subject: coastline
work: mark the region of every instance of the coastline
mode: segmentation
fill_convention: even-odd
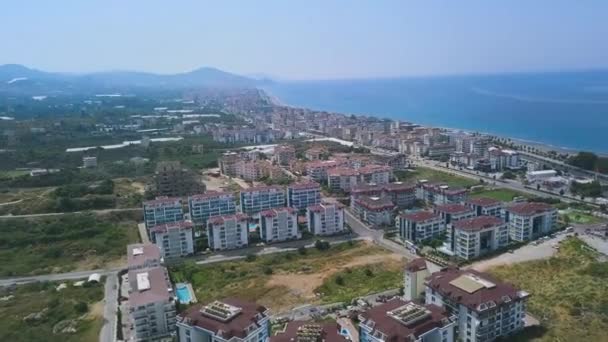
[[[557,146],[543,142],[524,139],[486,132],[476,131],[464,128],[433,126],[435,127],[455,132],[472,133],[477,133],[488,136],[492,136],[500,138],[509,139],[515,143],[535,148],[545,152],[554,151],[560,154],[566,154],[571,155],[583,151],[579,149],[562,146]],[[273,94],[267,89],[259,88],[273,105],[283,107],[309,109],[309,108],[293,106],[282,101],[280,98]],[[367,116],[372,116],[378,118],[382,118],[382,114],[376,113],[364,115]],[[608,153],[594,152],[597,156],[608,157]],[[336,113],[347,116],[352,114],[346,113]],[[360,114],[353,114],[356,116],[365,116]]]

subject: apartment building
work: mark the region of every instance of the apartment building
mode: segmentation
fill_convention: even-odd
[[[427,202],[428,203],[436,205],[465,202],[468,198],[468,190],[459,188],[451,188],[447,185],[441,185],[428,183],[424,181],[420,181],[417,187],[416,198]]]
[[[310,178],[312,180],[319,183],[323,183],[327,181],[327,177],[328,177],[327,173],[329,169],[335,168],[343,164],[341,162],[334,160],[316,160],[305,163],[305,167],[306,173]]]
[[[236,214],[210,217],[207,221],[207,233],[209,248],[215,251],[236,249],[248,246],[248,216],[241,213]]]
[[[356,199],[353,208],[354,214],[360,219],[374,227],[380,227],[385,225],[389,225],[394,222],[393,217],[393,211],[395,206],[389,197],[377,197],[361,196]]]
[[[326,156],[330,153],[329,152],[326,147],[313,147],[305,151],[305,157],[306,159],[311,161],[320,160],[324,157],[322,156]]]
[[[146,201],[143,203],[144,219],[145,226],[148,230],[153,227],[161,224],[180,221],[184,219],[182,203],[180,198],[158,197],[154,200]]]
[[[360,175],[360,181],[366,183],[385,184],[389,183],[392,176],[392,169],[390,166],[382,165],[370,164],[357,169]]]
[[[208,218],[212,216],[219,216],[232,214],[236,213],[236,201],[234,193],[228,192],[209,191],[205,193],[188,197],[188,206],[191,219],[197,224],[205,225]]]
[[[328,186],[331,191],[340,191],[349,192],[351,188],[355,186],[360,183],[360,173],[356,169],[337,167],[327,170],[327,178]]]
[[[338,234],[344,231],[344,206],[336,203],[331,204],[323,203],[322,204],[314,205],[307,208],[307,229],[314,235],[321,236]]]
[[[535,202],[523,202],[510,205],[503,209],[504,218],[507,223],[509,231],[509,236],[511,240],[521,242],[533,240],[549,233],[556,229],[558,218],[558,214],[557,209],[548,204]]]
[[[86,168],[96,168],[97,166],[97,157],[91,156],[87,156],[83,157],[83,167]]]
[[[399,215],[396,221],[400,236],[403,241],[409,241],[417,244],[429,239],[437,238],[441,236],[445,233],[445,224],[440,215],[429,211],[415,211],[417,212],[403,213]]]
[[[454,203],[452,204],[447,204],[439,205],[435,206],[433,210],[436,214],[440,215],[443,220],[445,224],[449,224],[459,220],[464,219],[470,218],[476,216],[474,210],[468,206],[458,203]]]
[[[408,301],[418,301],[422,298],[424,298],[424,294],[425,288],[424,283],[426,279],[431,273],[428,265],[426,259],[422,258],[417,258],[408,262],[404,271],[404,293],[403,298]]]
[[[276,334],[270,337],[270,342],[304,342],[308,341],[313,342],[323,341],[328,342],[348,342],[349,340],[344,336],[340,334],[339,325],[335,322],[320,323],[316,322],[298,321],[288,321],[282,330],[277,331]]]
[[[188,220],[174,222],[161,224],[151,228],[150,231],[151,240],[160,248],[162,257],[166,260],[192,255],[194,252],[194,244],[193,240],[194,230],[194,224]]]
[[[260,223],[260,233],[261,239],[268,243],[277,242],[295,239],[299,239],[301,236],[298,231],[297,210],[290,207],[285,207],[281,208],[276,208],[263,211],[258,214],[257,217]]]
[[[127,246],[127,264],[129,270],[133,270],[156,267],[161,265],[163,261],[161,254],[160,248],[154,244],[145,244],[139,243],[137,244],[131,244]]]
[[[354,210],[355,203],[357,199],[363,196],[374,197],[379,197],[383,195],[383,188],[376,184],[359,184],[351,188],[350,195],[350,207]]]
[[[270,334],[270,313],[268,309],[256,303],[233,298],[218,300],[202,305],[194,305],[180,314],[177,319],[177,334],[178,342],[267,342]]]
[[[421,305],[410,301],[394,298],[385,303],[371,308],[359,315],[360,342],[387,342],[391,341],[426,342],[432,341],[445,342],[451,342],[455,341],[456,316],[451,315],[443,308],[433,304]]]
[[[383,193],[384,196],[388,196],[391,200],[398,208],[403,209],[412,207],[414,205],[416,198],[416,189],[415,185],[401,182],[395,182],[382,185]]]
[[[315,205],[321,203],[321,188],[319,184],[315,182],[302,182],[300,183],[291,184],[287,189],[287,206],[294,208],[300,211],[305,209],[309,206]]]
[[[285,206],[285,192],[283,188],[279,186],[262,186],[242,190],[240,193],[240,202],[241,212],[250,215],[255,215],[261,211]]]
[[[502,213],[503,206],[501,202],[495,199],[486,197],[480,197],[476,198],[471,198],[466,201],[466,205],[470,206],[474,211],[477,216],[490,216],[501,217]]]
[[[186,196],[204,192],[205,186],[200,181],[195,173],[181,166],[179,161],[158,162],[154,177],[157,193],[161,196],[171,196],[175,197],[182,196]]]
[[[237,177],[237,164],[242,160],[238,154],[234,152],[226,152],[219,158],[218,163],[221,173],[226,176],[233,177]]]
[[[426,303],[443,307],[451,314],[457,316],[458,327],[456,339],[467,342],[477,342],[492,341],[499,337],[506,337],[523,329],[526,304],[529,294],[516,288],[512,285],[495,279],[489,275],[472,270],[460,270],[453,268],[448,268],[429,275],[426,282]]]
[[[294,147],[290,145],[278,145],[274,149],[273,161],[282,166],[289,166],[292,161],[296,159],[296,151]]]
[[[176,311],[174,299],[173,288],[166,268],[158,266],[154,267],[141,269],[133,269],[128,272],[129,286],[129,319],[133,326],[136,341],[150,341],[157,340],[168,337],[174,332],[176,321]]]
[[[255,160],[242,160],[235,164],[236,176],[240,178],[247,181],[254,181],[262,178],[262,169],[259,161]]]
[[[500,218],[493,216],[476,216],[476,217],[454,221],[448,228],[448,236],[447,243],[456,256],[463,259],[470,260],[489,253],[497,249],[507,246],[509,241],[508,229],[506,223]]]

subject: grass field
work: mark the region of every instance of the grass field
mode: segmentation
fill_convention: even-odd
[[[608,341],[608,263],[596,261],[596,254],[585,244],[581,240],[572,238],[563,242],[557,255],[547,260],[529,262],[507,266],[502,266],[494,269],[490,272],[502,279],[513,283],[531,293],[531,297],[528,303],[528,310],[539,319],[546,330],[539,336],[532,337],[526,334],[513,341]]]
[[[124,217],[117,214],[98,215],[90,214],[74,214],[52,217],[25,219],[0,219],[0,276],[13,276],[67,272],[72,270],[100,268],[107,265],[114,266],[122,263],[127,244],[139,241],[136,223],[131,217]]]
[[[430,182],[441,183],[454,187],[470,187],[479,184],[477,181],[445,172],[437,171],[429,168],[421,167],[417,167],[415,171],[402,171],[394,173],[400,181],[412,181],[425,179]]]
[[[378,247],[363,242],[335,245],[325,252],[310,248],[305,255],[294,252],[261,256],[252,261],[237,261],[206,265],[199,265],[188,263],[171,268],[171,275],[174,282],[188,281],[192,283],[199,301],[204,302],[214,299],[233,296],[256,301],[269,307],[276,312],[306,303],[315,303],[347,300],[363,295],[388,289],[400,287],[404,262],[401,257]],[[344,279],[343,285],[335,284],[335,278],[339,273]],[[374,274],[370,276],[361,273],[365,267],[372,269]],[[346,274],[347,269],[353,270],[350,274]]]
[[[0,288],[0,297],[7,299],[0,301],[0,341],[9,341],[13,342],[24,341],[69,342],[88,342],[98,341],[99,332],[103,323],[103,284],[96,284],[89,287],[74,287],[70,285],[61,291],[56,291],[57,283],[34,283],[36,284],[21,285],[14,288]],[[76,332],[62,332],[62,330],[70,327],[74,328]],[[40,313],[40,317],[34,317],[36,313]]]
[[[500,201],[507,202],[511,201],[515,196],[531,197],[524,193],[513,190],[501,188],[497,188],[495,189],[488,189],[476,190],[471,192],[471,197],[475,198],[478,197],[486,197],[495,199]]]
[[[582,211],[571,209],[566,211],[564,215],[567,216],[570,224],[574,223],[575,224],[594,224],[602,222],[603,221],[599,218],[590,214],[588,214]]]

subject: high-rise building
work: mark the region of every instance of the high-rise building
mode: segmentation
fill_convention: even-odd
[[[188,198],[188,203],[191,219],[197,224],[205,225],[208,218],[212,216],[218,216],[232,214],[236,213],[236,201],[234,193],[228,192],[209,191],[203,194],[193,195]]]
[[[314,235],[322,236],[327,235],[332,235],[340,233],[344,231],[344,206],[336,203],[331,204],[321,203],[323,204],[314,205],[307,208],[307,225],[308,231]]]
[[[353,207],[354,209],[354,213],[359,218],[370,225],[376,227],[387,225],[391,225],[394,223],[393,216],[393,211],[395,206],[389,197],[377,197],[361,196],[356,199]]]
[[[296,209],[289,207],[285,207],[283,208],[276,208],[263,211],[258,214],[260,225],[260,231],[261,239],[266,242],[276,242],[297,239],[301,237],[298,231],[297,213]]]
[[[501,202],[495,199],[486,197],[479,197],[477,198],[471,198],[466,201],[466,205],[470,206],[474,211],[477,216],[490,216],[501,217],[502,213],[501,212],[503,206]]]
[[[154,200],[146,201],[143,203],[144,219],[145,225],[148,230],[153,227],[164,223],[168,223],[180,221],[184,219],[182,204],[181,199],[177,198],[159,197]]]
[[[532,202],[523,202],[510,205],[504,208],[504,217],[509,229],[509,235],[511,240],[521,242],[533,240],[550,233],[556,228],[558,215],[557,209],[546,203]]]
[[[309,206],[319,204],[321,201],[321,189],[319,184],[315,182],[304,182],[300,183],[291,184],[287,189],[287,206],[294,208],[298,210],[305,210]]]
[[[204,192],[205,188],[204,186],[193,172],[187,169],[182,167],[180,161],[168,161],[164,162],[158,162],[154,177],[158,195],[163,196],[174,196],[172,197],[186,196]]]
[[[446,225],[462,219],[470,218],[476,216],[474,210],[468,206],[458,203],[448,204],[438,205],[434,207],[434,212],[439,215],[440,215]]]
[[[215,251],[241,248],[248,246],[248,216],[244,214],[240,213],[236,214],[210,217],[207,221],[207,233],[209,248]]]
[[[507,224],[501,219],[494,216],[477,216],[475,217],[461,220],[453,222],[448,228],[449,232],[447,242],[456,256],[466,260],[470,260],[489,253],[500,248],[507,246],[509,240]]]
[[[175,222],[161,224],[151,228],[150,231],[150,235],[153,242],[160,248],[162,257],[166,260],[176,258],[192,255],[194,251],[193,234],[194,226],[192,222],[184,220]]]
[[[279,186],[262,186],[242,190],[240,193],[240,202],[241,212],[250,215],[254,215],[261,211],[285,206],[285,190]]]
[[[416,244],[426,240],[441,237],[445,232],[445,224],[440,215],[429,211],[418,211],[414,212],[401,214],[397,217],[396,222],[399,231],[399,235],[403,241],[409,241]]]

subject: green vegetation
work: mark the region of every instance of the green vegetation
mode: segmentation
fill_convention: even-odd
[[[529,198],[530,196],[524,193],[513,190],[502,188],[489,189],[483,188],[485,189],[476,189],[471,192],[471,197],[475,198],[480,197],[486,197],[495,199],[501,201],[506,202],[511,201],[515,197],[523,196],[524,197]]]
[[[130,218],[116,215],[73,214],[54,217],[50,217],[26,219],[6,219],[0,220],[0,276],[28,275],[65,272],[81,268],[93,269],[102,267],[106,263],[116,261],[124,256],[126,245],[138,241],[138,233],[135,221]]]
[[[538,318],[546,329],[540,336],[531,337],[525,333],[519,338],[512,340],[531,341],[608,341],[608,287],[606,283],[608,279],[608,263],[596,261],[597,253],[579,239],[571,238],[560,244],[560,249],[557,255],[549,259],[498,267],[492,270],[493,274],[502,279],[513,283],[531,294],[528,306],[529,311]]]
[[[452,174],[448,171],[445,172],[423,167],[417,167],[415,171],[396,171],[395,176],[401,181],[427,180],[430,182],[443,183],[453,187],[464,187],[468,188],[478,184],[478,182],[470,179]]]
[[[316,289],[316,292],[320,293],[322,302],[326,303],[345,302],[349,302],[354,298],[365,295],[398,288],[403,282],[403,273],[397,271],[392,267],[382,264],[375,264],[365,267],[360,267],[352,269],[348,269],[335,274],[324,281],[323,285]]]
[[[584,183],[572,182],[570,187],[570,191],[574,194],[584,197],[600,197],[602,194],[602,187],[599,181],[594,181],[589,183]]]
[[[576,155],[571,157],[566,162],[570,164],[587,170],[600,172],[603,173],[608,173],[608,158],[604,157],[599,157],[595,154],[591,152],[580,152]]]
[[[98,341],[100,328],[103,324],[103,318],[100,312],[94,312],[95,303],[99,303],[103,299],[103,284],[88,284],[82,287],[75,287],[70,284],[67,288],[57,291],[56,287],[60,284],[47,282],[22,285],[12,288],[6,288],[0,289],[0,297],[9,298],[0,302],[0,340],[16,342],[21,341],[78,342]],[[76,332],[68,332],[69,328],[74,328]]]
[[[579,210],[568,209],[564,214],[564,221],[570,224],[574,223],[577,224],[593,224],[598,223],[603,221],[597,217]]]
[[[259,256],[254,259],[227,262],[204,265],[198,265],[193,262],[188,262],[169,268],[173,282],[190,282],[195,290],[197,298],[202,302],[214,299],[232,296],[255,300],[270,307],[275,311],[315,300],[314,292],[335,273],[349,267],[354,269],[356,264],[362,267],[373,264],[374,277],[361,277],[356,285],[343,275],[348,282],[339,294],[325,292],[327,299],[323,298],[324,302],[338,297],[343,298],[363,295],[375,290],[385,290],[384,286],[390,282],[386,279],[395,279],[390,273],[398,275],[403,265],[395,260],[383,249],[360,242],[332,245],[328,250],[321,248],[302,249],[293,252]],[[387,288],[395,288],[399,286],[398,281]]]

